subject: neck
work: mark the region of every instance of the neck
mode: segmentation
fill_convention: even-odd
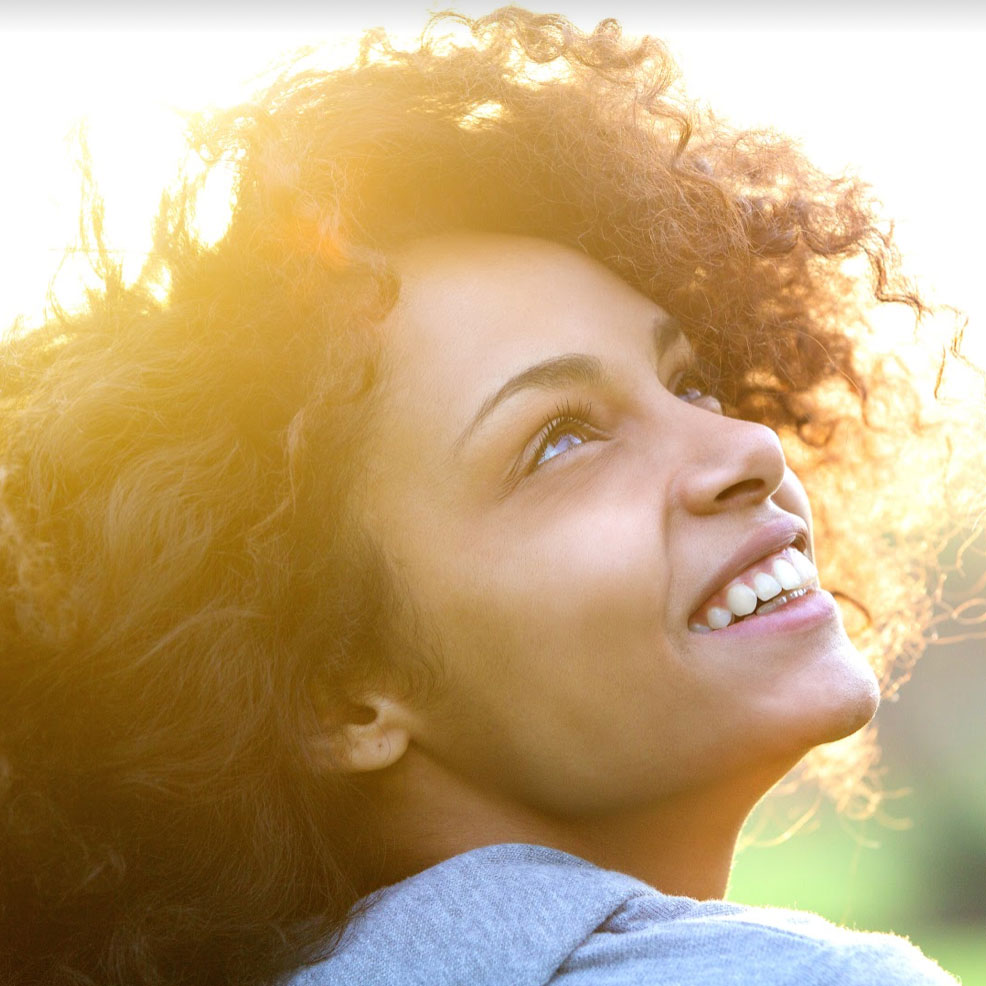
[[[667,894],[707,899],[724,896],[740,827],[759,798],[785,772],[776,765],[748,776],[669,795],[648,806],[561,820],[479,789],[454,775],[435,770],[435,765],[410,752],[391,770],[366,778],[365,792],[374,812],[383,863],[365,874],[366,891],[390,884],[470,849],[498,843],[517,842],[545,845],[585,858],[599,866],[632,875]]]
[[[745,798],[739,803],[726,803],[721,792],[693,791],[670,796],[651,806],[577,824],[569,846],[558,846],[590,860],[597,865],[632,875],[667,894],[706,899],[724,897],[739,831],[753,803]]]

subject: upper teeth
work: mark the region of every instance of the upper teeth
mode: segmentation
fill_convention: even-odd
[[[704,614],[698,613],[690,624],[690,629],[699,632],[722,629],[730,624],[734,618],[751,615],[760,603],[777,597],[783,592],[790,592],[792,598],[803,593],[793,593],[817,579],[817,570],[811,561],[800,551],[792,547],[762,560],[731,582],[711,599]],[[786,602],[789,597],[783,596],[770,609]]]

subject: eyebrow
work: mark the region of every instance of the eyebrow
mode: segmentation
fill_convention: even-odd
[[[502,403],[518,393],[528,389],[555,390],[578,384],[590,386],[602,383],[606,376],[602,362],[596,357],[584,354],[565,354],[533,364],[509,379],[496,391],[487,397],[480,406],[473,418],[453,444],[453,451],[458,452],[478,426]],[[680,324],[674,318],[656,318],[651,326],[657,360],[662,360],[665,354],[683,334]]]

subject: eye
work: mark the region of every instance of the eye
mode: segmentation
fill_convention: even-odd
[[[689,363],[674,375],[669,386],[669,390],[680,399],[688,403],[695,404],[719,414],[723,412],[722,404],[714,392],[709,373],[706,368],[693,358]]]
[[[533,440],[533,450],[531,454],[529,471],[534,471],[552,459],[563,455],[589,441],[597,440],[601,433],[589,423],[590,407],[587,403],[573,407],[567,404],[558,408],[550,419],[544,423]]]

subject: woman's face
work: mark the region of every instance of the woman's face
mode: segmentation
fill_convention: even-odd
[[[778,559],[794,560],[793,545],[811,555],[809,504],[772,430],[722,415],[715,401],[695,395],[687,348],[667,314],[600,264],[577,252],[543,240],[481,234],[458,234],[419,241],[397,258],[403,281],[401,300],[385,326],[389,354],[380,410],[367,450],[366,524],[391,560],[410,601],[409,633],[440,664],[444,676],[438,692],[414,710],[413,740],[420,750],[470,782],[527,806],[570,815],[640,806],[681,790],[723,782],[768,763],[791,762],[815,744],[842,737],[863,725],[876,710],[876,681],[847,638],[831,595],[814,588],[773,609],[715,630],[737,581],[769,595]]]

